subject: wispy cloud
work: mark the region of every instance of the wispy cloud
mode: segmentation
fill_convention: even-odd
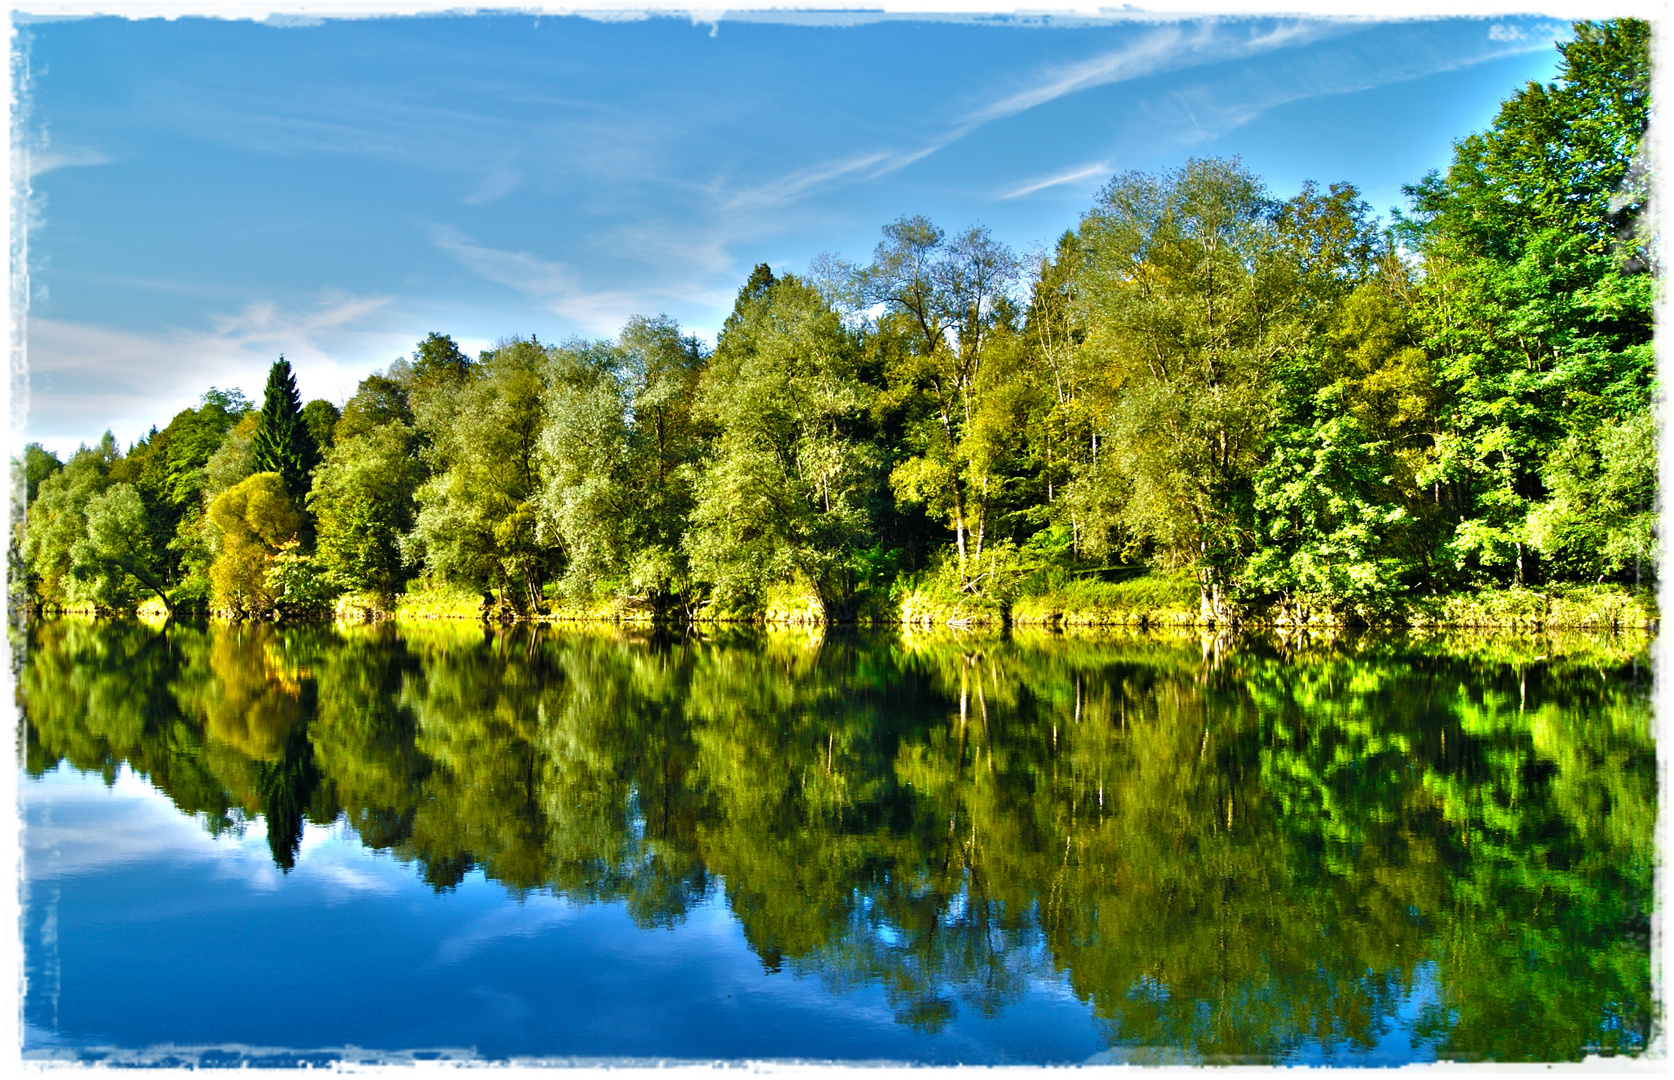
[[[782,177],[743,191],[725,200],[720,208],[727,210],[763,208],[788,203],[809,191],[837,179],[859,173],[866,173],[898,156],[881,150],[857,154],[841,160],[826,162],[791,172]]]
[[[634,289],[587,289],[582,276],[571,266],[525,251],[507,251],[483,245],[455,227],[439,225],[431,227],[431,241],[472,273],[535,299],[543,308],[583,328],[587,333],[613,336],[630,316],[664,309],[667,304],[714,303],[721,295],[694,282],[706,272],[723,271],[731,267],[731,258],[721,240],[692,241],[648,227],[622,227],[613,234],[629,248],[667,267],[660,273],[653,271],[652,278],[676,282],[672,287],[649,285]]]
[[[1028,181],[1024,184],[997,196],[1003,200],[1015,199],[1040,191],[1097,176],[1109,174],[1110,166],[1103,162],[1092,165],[1074,168],[1040,180]]]
[[[532,896],[516,907],[505,906],[477,918],[442,941],[420,970],[428,970],[461,962],[497,943],[510,939],[535,937],[555,926],[574,921],[578,910],[571,905],[549,897]]]
[[[1395,50],[1378,45],[1355,43],[1309,64],[1229,72],[1135,106],[1151,118],[1149,130],[1173,132],[1175,143],[1188,146],[1216,139],[1280,107],[1303,100],[1355,93],[1464,69],[1513,56],[1551,49],[1553,37],[1519,31],[1519,35],[1488,33],[1481,50],[1464,54],[1427,47],[1422,36]]]
[[[523,182],[523,173],[507,165],[492,170],[483,178],[477,189],[460,201],[468,205],[483,205],[497,200],[517,189]]]
[[[30,150],[28,157],[28,174],[32,178],[61,168],[95,166],[109,164],[115,160],[111,155],[91,147],[59,147],[43,146]]]
[[[1022,85],[1005,91],[965,111],[951,127],[914,147],[900,150],[876,150],[801,169],[738,194],[724,204],[728,207],[782,205],[839,180],[854,178],[870,181],[895,173],[963,139],[989,123],[1013,117],[1056,100],[1102,86],[1131,81],[1180,68],[1246,58],[1315,41],[1346,31],[1343,24],[1324,21],[1288,21],[1269,28],[1247,23],[1225,23],[1212,20],[1192,26],[1176,24],[1153,28],[1125,47],[1072,63],[1044,68],[1022,80]]]

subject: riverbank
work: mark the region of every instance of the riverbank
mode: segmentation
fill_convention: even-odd
[[[781,589],[753,608],[706,608],[674,620],[702,625],[749,624],[797,627],[832,623],[871,626],[1067,629],[1104,627],[1149,630],[1165,628],[1266,627],[1281,629],[1332,629],[1357,626],[1424,629],[1577,630],[1658,630],[1660,612],[1653,589],[1603,585],[1542,588],[1505,588],[1416,597],[1385,615],[1346,613],[1302,602],[1241,610],[1235,620],[1203,619],[1196,587],[1188,578],[1143,576],[1120,582],[1084,581],[1007,601],[979,594],[920,586],[858,603],[854,618],[828,620],[816,598]],[[517,612],[478,592],[430,584],[391,598],[361,593],[341,595],[330,610],[293,614],[287,622],[303,617],[357,623],[465,620],[496,622],[651,624],[659,622],[656,611],[640,600],[614,597],[584,601],[550,597],[537,612]],[[140,606],[140,618],[165,618],[161,604],[154,599]]]

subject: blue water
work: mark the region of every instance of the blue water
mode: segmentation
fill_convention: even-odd
[[[101,778],[62,767],[37,779],[21,778],[25,820],[26,1054],[155,1062],[254,1063],[402,1058],[906,1060],[935,1063],[1080,1062],[1105,1048],[1089,1011],[1057,976],[1032,981],[1024,998],[991,1017],[966,1008],[934,1036],[901,1024],[876,985],[834,988],[815,975],[768,970],[747,944],[718,887],[674,927],[641,929],[620,902],[579,904],[539,892],[517,896],[473,870],[453,891],[434,892],[414,867],[364,847],[347,827],[306,826],[297,867],[286,875],[274,865],[259,818],[238,835],[213,836],[126,768],[108,789]]]

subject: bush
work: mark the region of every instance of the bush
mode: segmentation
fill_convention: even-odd
[[[1144,575],[1117,582],[1072,577],[1036,594],[1019,598],[1012,606],[1012,621],[1019,625],[1189,625],[1198,622],[1200,592],[1195,579],[1181,575]]]
[[[332,602],[338,592],[314,556],[301,554],[293,540],[268,560],[264,583],[274,609],[281,617],[321,616],[332,610]]]

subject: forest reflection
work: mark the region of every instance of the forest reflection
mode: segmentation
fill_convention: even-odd
[[[1446,1059],[1553,1060],[1643,1050],[1655,1008],[1649,973],[1657,775],[1646,639],[1362,639],[1325,642],[1142,637],[736,634],[700,638],[450,624],[394,628],[145,625],[64,620],[31,625],[18,680],[31,776],[65,763],[113,779],[124,762],[217,835],[262,817],[277,865],[295,865],[304,823],[348,822],[366,845],[411,862],[433,889],[451,889],[474,869],[518,893],[540,889],[581,902],[623,902],[642,927],[668,926],[719,891],[765,967],[815,974],[834,987],[879,983],[904,1024],[936,1032],[960,1010],[1001,1011],[1034,980],[1066,977],[1116,1046],[1172,1048],[1202,1060],[1278,1061],[1302,1052],[1353,1055],[1402,1028]]]

